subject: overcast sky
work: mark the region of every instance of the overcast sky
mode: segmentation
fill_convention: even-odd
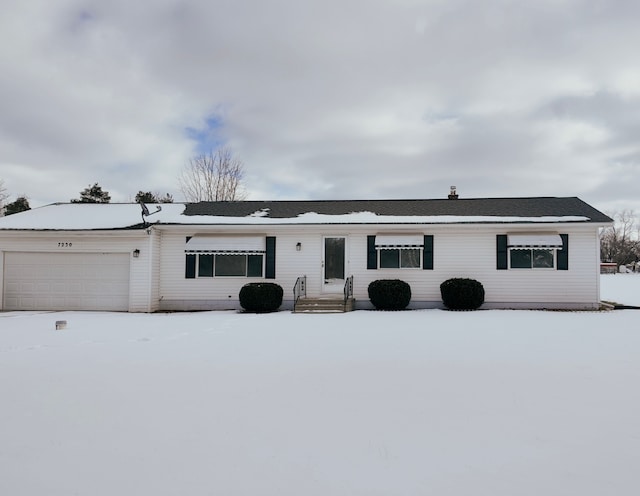
[[[33,206],[77,198],[81,190],[97,181],[118,202],[131,201],[138,190],[169,193],[182,202],[176,177],[191,155],[224,143],[245,163],[248,199],[444,198],[455,184],[461,197],[530,196],[578,196],[603,211],[640,208],[640,3],[636,0],[337,0],[196,0],[3,0],[0,21],[0,176],[12,198],[25,193]]]

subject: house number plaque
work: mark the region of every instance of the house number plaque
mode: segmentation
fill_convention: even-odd
[[[72,247],[72,242],[58,242],[57,245],[59,248]]]

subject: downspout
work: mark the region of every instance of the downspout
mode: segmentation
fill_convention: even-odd
[[[148,265],[147,270],[147,313],[151,312],[152,305],[153,281],[153,270],[154,250],[154,246],[155,230],[151,227],[147,227],[146,231],[148,236],[148,253],[149,253],[147,265]]]
[[[5,278],[4,269],[4,256],[5,252],[2,250],[0,250],[0,311],[4,310],[3,309],[4,295],[4,276]]]
[[[601,254],[601,246],[600,240],[602,231],[604,228],[600,226],[596,228],[596,280],[597,298],[597,302],[599,306],[601,302],[601,284],[600,286],[601,278],[600,270]]]

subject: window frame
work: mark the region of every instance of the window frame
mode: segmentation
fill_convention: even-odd
[[[549,232],[515,233],[496,233],[496,249],[495,253],[496,257],[496,270],[519,270],[519,267],[513,267],[511,261],[511,255],[510,251],[513,249],[531,249],[554,250],[554,267],[522,267],[522,269],[568,271],[570,270],[570,235],[566,233]],[[521,239],[514,240],[512,245],[509,238],[511,236],[515,236]],[[560,243],[554,237],[559,237]]]
[[[418,270],[434,270],[434,235],[421,233],[393,232],[384,232],[380,233],[367,235],[366,270],[392,270],[396,269],[407,270],[413,269]],[[381,250],[404,249],[410,250],[414,249],[418,251],[418,256],[419,266],[408,266],[398,262],[398,267],[381,267]],[[399,252],[398,259],[403,255]]]
[[[547,270],[552,271],[558,270],[558,253],[559,249],[555,247],[508,247],[508,270],[532,270],[541,271]],[[535,266],[535,257],[534,252],[537,251],[550,252],[552,256],[552,266]],[[529,266],[513,266],[512,254],[514,251],[529,252],[529,259],[530,263]]]
[[[195,279],[207,279],[222,278],[226,279],[231,278],[265,278],[265,253],[226,253],[204,252],[202,253],[192,253],[192,255],[196,255],[195,260]],[[244,275],[238,274],[225,275],[217,273],[218,263],[217,258],[220,256],[235,256],[244,257]],[[212,257],[211,268],[211,274],[207,275],[201,274],[201,269],[200,265],[201,257]],[[260,275],[249,275],[250,271],[250,257],[260,258],[260,267],[261,271]]]
[[[185,237],[185,279],[212,278],[276,279],[276,237],[249,234],[231,235],[225,235],[202,233],[198,233]],[[216,275],[216,258],[220,255],[240,255],[245,257],[244,268],[244,275]],[[213,255],[213,269],[201,272],[199,255]]]
[[[424,246],[391,247],[380,246],[376,248],[376,261],[378,270],[422,270],[423,266],[424,250]],[[396,251],[398,252],[397,258],[398,262],[398,266],[382,266],[383,251],[389,252]],[[404,266],[402,265],[403,259],[402,253],[404,251],[413,251],[417,252],[417,259],[418,265]]]

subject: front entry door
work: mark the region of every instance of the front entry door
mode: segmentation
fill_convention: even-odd
[[[344,289],[345,277],[346,255],[346,237],[341,237],[325,236],[323,240],[323,292],[340,292]]]

